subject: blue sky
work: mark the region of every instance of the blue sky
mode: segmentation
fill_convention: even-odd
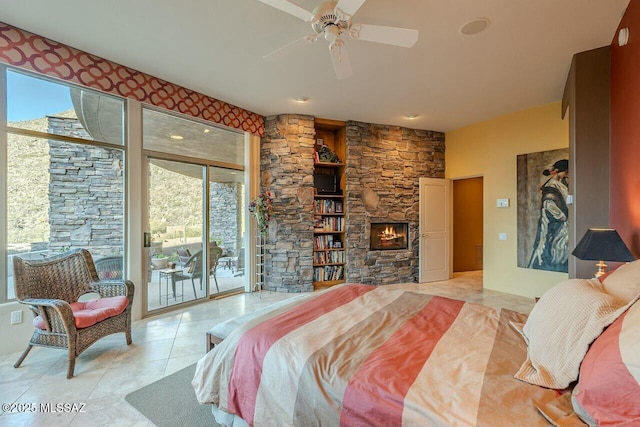
[[[8,85],[7,96],[7,118],[9,122],[28,120],[55,114],[73,108],[68,88],[45,80],[36,79],[20,73],[9,71],[7,74]]]

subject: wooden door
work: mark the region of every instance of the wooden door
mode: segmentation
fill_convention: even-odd
[[[450,179],[420,178],[419,184],[420,202],[420,210],[419,231],[420,235],[419,262],[419,282],[425,282],[448,280],[452,275],[451,260],[451,248],[452,200]]]

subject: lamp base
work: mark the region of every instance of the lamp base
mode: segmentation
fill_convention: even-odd
[[[598,267],[598,271],[595,273],[594,278],[598,278],[605,274],[606,273],[606,269],[608,265],[603,261],[599,261],[596,265]]]

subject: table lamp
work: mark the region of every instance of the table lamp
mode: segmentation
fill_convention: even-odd
[[[607,264],[604,261],[623,262],[635,261],[633,256],[615,229],[611,229],[589,228],[585,234],[572,252],[573,255],[582,260],[588,260],[599,261],[595,265],[599,268],[594,277],[597,278],[606,273]]]

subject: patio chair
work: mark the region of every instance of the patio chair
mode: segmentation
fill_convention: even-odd
[[[201,290],[202,288],[202,250],[199,250],[190,256],[184,264],[182,271],[178,271],[173,275],[174,287],[176,282],[187,280],[191,279],[194,295],[194,299],[197,299],[197,294],[195,286],[195,279],[199,279]]]
[[[200,279],[200,287],[202,291],[202,250],[199,250],[188,259],[184,266],[185,270],[181,272],[176,272],[174,276],[175,281],[189,280],[190,279],[192,283],[194,294],[194,298],[198,298],[195,287],[195,279]],[[210,275],[213,275],[215,285],[218,293],[220,292],[217,280],[216,273],[218,261],[222,254],[222,248],[215,246],[210,246],[210,261],[210,267],[209,269]]]
[[[210,274],[213,275],[214,280],[218,294],[220,292],[217,280],[216,274],[219,261],[223,253],[223,249],[216,245],[214,246],[210,246],[209,250],[210,266]]]
[[[28,260],[16,255],[13,260],[15,293],[17,300],[22,304],[28,305],[33,312],[35,329],[27,347],[13,367],[18,368],[26,357],[33,346],[39,346],[66,349],[68,353],[68,365],[67,378],[73,378],[76,357],[102,337],[115,333],[125,332],[127,345],[131,344],[131,310],[134,293],[134,284],[129,281],[100,281],[90,252],[84,249],[75,249],[62,254],[40,260]],[[100,295],[100,299],[78,302],[79,297],[88,293],[96,293]]]
[[[189,249],[185,248],[178,248],[177,251],[180,263],[184,266],[188,261],[192,254],[190,253]]]
[[[245,249],[244,247],[239,249],[236,265],[236,273],[233,275],[236,276],[244,274],[245,266]]]
[[[100,280],[122,280],[123,276],[123,256],[109,256],[99,259],[95,260],[95,266]]]

